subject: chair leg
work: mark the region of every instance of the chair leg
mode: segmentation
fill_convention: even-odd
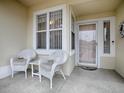
[[[12,79],[14,76],[14,71],[12,71]]]
[[[40,63],[39,61],[38,69],[39,75],[39,79],[41,83],[41,78],[42,78],[41,74]],[[33,66],[32,67],[33,69]]]
[[[31,70],[32,74],[32,78],[33,77],[33,73],[34,69],[33,68],[33,64],[31,64],[31,66],[32,72]]]
[[[50,79],[50,87],[52,90],[52,79]]]
[[[41,83],[41,78],[42,78],[40,74],[39,75],[39,80]]]
[[[62,70],[60,70],[60,72],[62,75],[64,79],[65,80],[66,80],[65,76]]]
[[[27,71],[25,71],[25,79],[27,79]]]

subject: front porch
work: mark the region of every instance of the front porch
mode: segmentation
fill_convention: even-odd
[[[121,37],[124,36],[124,0],[1,0],[0,3],[0,93],[124,93],[124,50],[124,38]],[[58,50],[62,50],[68,54],[68,60],[64,63],[63,63],[61,71],[63,71],[66,76],[67,80],[65,80],[58,74],[54,76],[53,81],[53,87],[52,91],[49,87],[49,80],[42,76],[42,80],[40,83],[37,76],[31,77],[31,71],[28,72],[28,77],[26,80],[24,77],[24,73],[20,72],[15,74],[15,76],[13,79],[10,77],[11,73],[10,62],[10,58],[16,54],[23,49],[33,49],[39,57],[42,56],[48,56]],[[79,67],[79,66],[97,67],[97,70],[91,71],[84,70]],[[90,38],[90,34],[84,33],[79,36],[80,32],[92,32],[91,36]],[[80,41],[82,38],[82,43],[80,47]],[[91,62],[93,64],[87,64]]]
[[[76,67],[69,78],[68,76],[66,81],[60,76],[62,75],[57,74],[53,79],[53,87],[52,91],[49,87],[49,80],[43,77],[41,83],[39,82],[39,78],[37,77],[32,78],[30,72],[28,75],[28,79],[25,79],[24,77],[24,73],[19,73],[15,75],[14,79],[11,79],[11,77],[6,77],[8,78],[2,79],[0,81],[0,92],[3,93],[38,93],[123,93],[124,89],[124,85],[123,82],[124,82],[123,78],[114,71],[112,70],[107,70],[101,69],[94,71],[87,71],[82,69],[78,67]]]

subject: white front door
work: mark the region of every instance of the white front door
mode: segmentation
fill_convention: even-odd
[[[114,64],[113,58],[115,58],[115,44],[116,46],[115,39],[115,17],[108,17],[106,18],[94,19],[88,20],[84,20],[76,22],[76,26],[75,29],[77,30],[76,33],[76,65],[80,65],[91,66],[101,68],[108,68],[106,69],[114,68]]]
[[[95,23],[87,23],[89,24],[85,23],[87,24],[82,24],[78,25],[79,30],[78,32],[79,46],[79,56],[78,54],[79,58],[79,64],[82,65],[86,66],[97,67],[97,24]]]

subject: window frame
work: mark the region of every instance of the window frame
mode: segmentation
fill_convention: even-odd
[[[38,53],[42,53],[40,52],[47,54],[45,53],[50,53],[48,52],[58,50],[62,50],[66,47],[64,46],[66,42],[63,41],[67,39],[65,38],[66,34],[66,30],[65,32],[66,26],[66,18],[64,18],[66,15],[66,5],[60,5],[55,7],[44,9],[45,10],[41,10],[34,12],[33,17],[33,47]],[[49,32],[54,30],[58,30],[61,28],[54,29],[50,29],[49,26],[49,16],[50,12],[59,11],[57,10],[62,10],[62,29],[61,27],[62,33],[62,49],[50,49],[50,44],[49,39],[50,41],[50,36]],[[37,49],[36,41],[37,43],[36,39],[37,37],[36,36],[37,26],[36,21],[37,23],[37,17],[36,19],[37,15],[42,15],[43,14],[47,14],[47,27],[46,31],[47,29],[46,34],[46,49]]]
[[[37,17],[38,15],[36,15],[36,24],[35,22],[36,26],[35,30],[36,40],[36,50],[37,48],[37,33],[39,33],[46,32],[46,44],[47,42],[47,17],[47,13],[41,13],[43,14],[38,14],[41,15],[45,14],[46,16],[46,29],[44,30],[38,30],[38,28]],[[41,48],[43,49],[47,49],[47,46],[47,44],[44,46],[46,46],[45,48]]]
[[[111,25],[110,27],[111,23],[110,20],[104,20],[103,23],[103,53],[106,54],[110,54],[111,52]],[[105,35],[105,30],[104,25],[105,27],[105,23],[106,23],[109,22],[109,51],[106,51],[105,48],[105,42],[106,44],[105,40],[106,36]],[[106,31],[107,33],[107,29],[106,27]],[[106,35],[107,35],[107,34],[106,33]]]
[[[104,23],[106,21],[110,21],[110,53],[104,53],[104,36],[101,37],[103,37],[102,44],[103,42],[102,47],[103,50],[102,51],[102,56],[107,57],[111,57],[115,56],[115,17],[110,17],[108,18],[104,18],[102,21],[102,29],[104,29]],[[104,30],[102,32],[104,33]],[[111,42],[114,41],[114,43]],[[103,35],[104,35],[105,34],[103,34]]]
[[[48,40],[49,38],[49,44],[48,49],[51,50],[61,50],[63,48],[59,49],[52,49],[50,46],[50,32],[55,31],[62,31],[63,33],[63,10],[62,9],[57,9],[59,10],[50,11],[48,16],[49,16],[48,22],[49,21],[50,23],[50,12],[54,12],[59,11],[61,10],[62,12],[62,27],[61,28],[57,28],[53,29],[55,28],[51,29],[50,26],[50,24],[47,25],[49,25],[48,29],[49,35]],[[61,46],[62,48],[62,43]]]
[[[70,33],[69,31],[70,36],[69,34],[70,38],[69,36],[70,42],[69,46],[70,50],[69,48],[70,52],[70,56],[71,55],[75,54],[76,49],[76,45],[75,46],[75,49],[72,49],[72,33],[75,35],[75,44],[76,44],[76,31],[75,33],[76,27],[76,23],[75,25],[76,19],[76,17],[72,8],[70,7],[69,17],[71,18],[69,18],[70,22]],[[74,28],[72,32],[72,17],[74,18],[74,27],[73,28]]]
[[[71,50],[75,50],[75,30],[74,24],[75,20],[74,16],[71,14]],[[74,34],[74,39],[73,37],[74,41],[74,42],[72,42],[72,34]],[[73,45],[74,43],[74,47]]]

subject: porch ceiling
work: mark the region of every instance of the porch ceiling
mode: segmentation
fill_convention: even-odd
[[[72,5],[75,13],[78,15],[76,16],[83,16],[93,14],[107,12],[116,11],[114,10],[118,7],[122,0],[90,0],[89,2],[81,3]]]
[[[73,8],[76,15],[77,16],[81,16],[93,14],[98,13],[113,11],[118,7],[122,0],[53,0],[53,2],[60,2],[64,3],[71,4]],[[46,4],[50,1],[52,0],[17,0],[19,1],[26,5],[26,6],[30,6],[35,5],[39,3],[43,4],[47,3]]]

